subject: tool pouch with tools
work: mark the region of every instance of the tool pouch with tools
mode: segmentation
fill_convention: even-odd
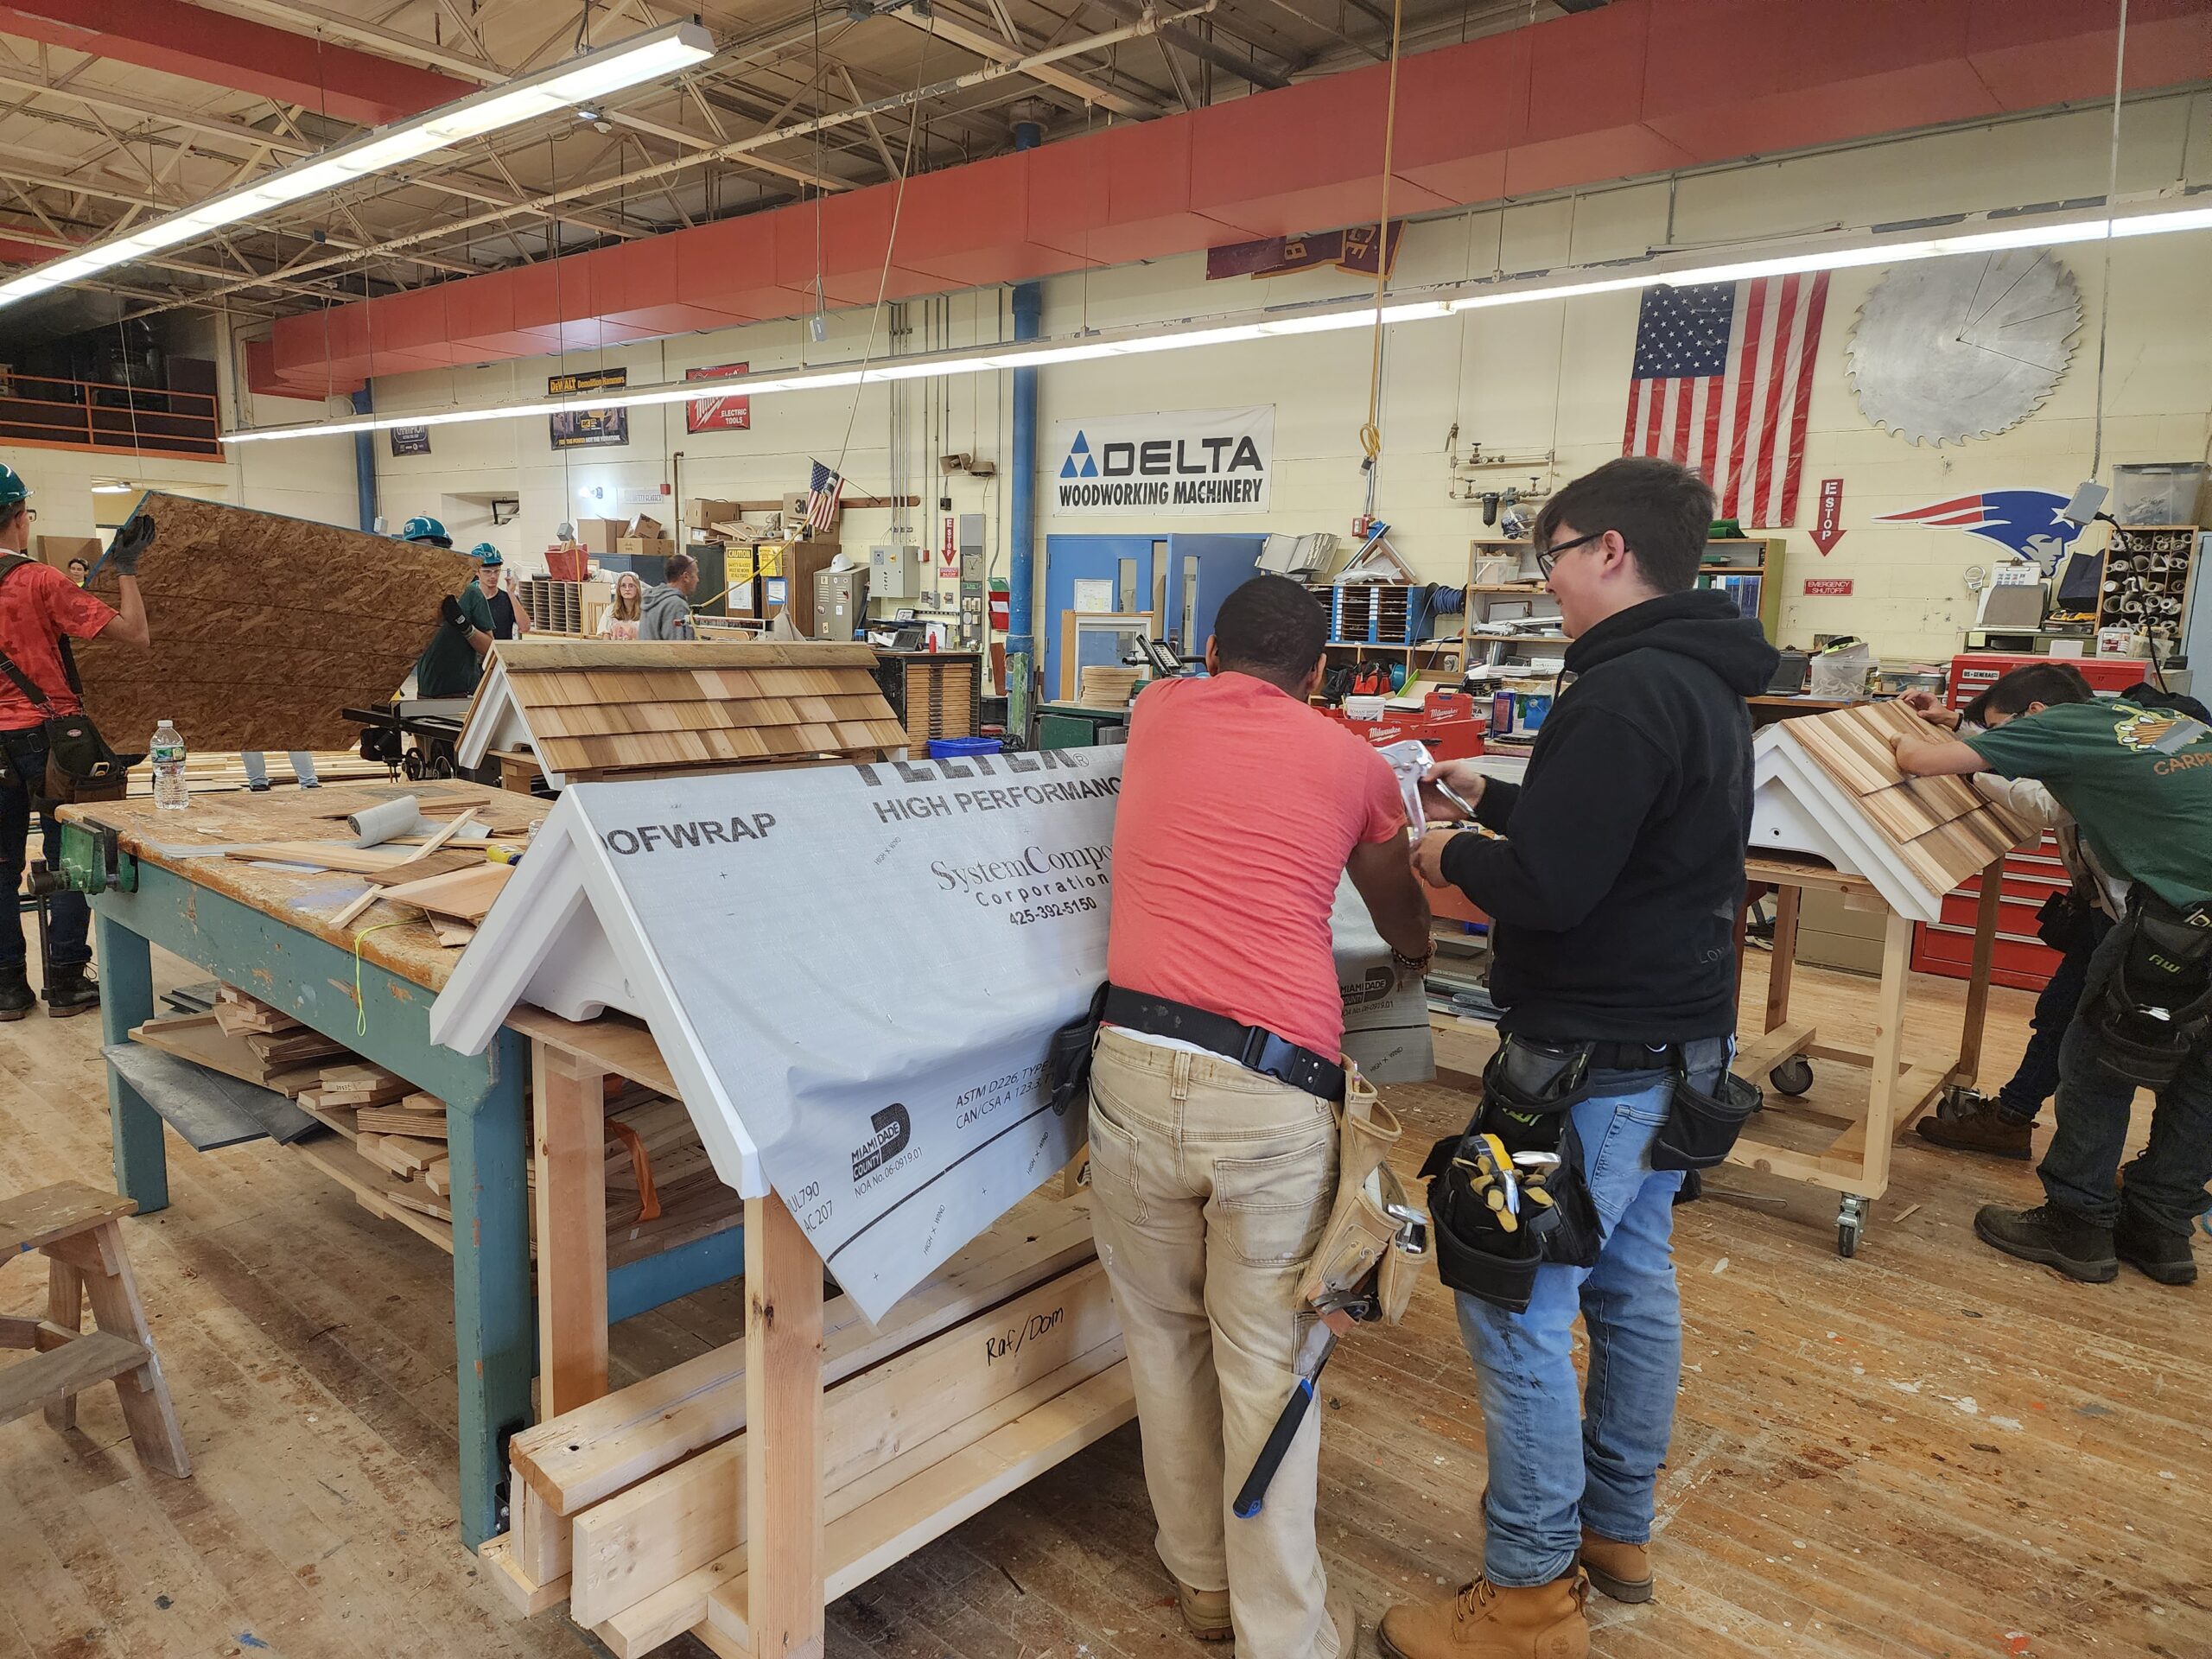
[[[1063,1116],[1079,1102],[1084,1101],[1095,1046],[1109,987],[1103,981],[1092,997],[1085,1014],[1056,1029],[1049,1041],[1046,1065],[1047,1098],[1054,1114]]]
[[[1582,1151],[1570,1109],[1589,1094],[1592,1046],[1508,1037],[1484,1072],[1484,1102],[1463,1135],[1438,1141],[1420,1173],[1427,1180],[1439,1274],[1446,1287],[1515,1313],[1525,1311],[1543,1262],[1586,1267],[1594,1263],[1602,1237],[1598,1217],[1583,1175]],[[1558,1166],[1544,1178],[1531,1178],[1523,1189],[1529,1198],[1525,1218],[1503,1205],[1491,1167],[1501,1161],[1481,1149],[1484,1141],[1494,1141],[1510,1160],[1515,1152],[1555,1154]]]
[[[2130,1082],[2156,1090],[2171,1083],[2190,1055],[2212,1039],[2212,904],[2179,910],[2137,883],[2126,917],[2116,927],[2116,958],[2105,982],[2083,1003],[2082,1013],[2100,1038],[2101,1059],[2106,1069]]]
[[[1330,1298],[1349,1296],[1371,1280],[1381,1319],[1397,1324],[1409,1300],[1421,1254],[1406,1229],[1411,1212],[1385,1158],[1403,1132],[1396,1117],[1381,1103],[1376,1090],[1347,1059],[1345,1098],[1338,1109],[1340,1139],[1338,1181],[1334,1203],[1323,1237],[1296,1294],[1301,1303],[1319,1306]]]
[[[1670,1110],[1650,1149],[1650,1165],[1657,1171],[1693,1171],[1713,1167],[1723,1162],[1751,1115],[1763,1107],[1763,1091],[1730,1070],[1732,1045],[1724,1038],[1676,1046],[1673,1051],[1675,1069]]]

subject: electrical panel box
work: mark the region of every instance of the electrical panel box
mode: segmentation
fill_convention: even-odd
[[[986,639],[987,598],[986,594],[987,560],[984,544],[984,516],[980,513],[962,513],[957,521],[957,544],[958,551],[958,637],[964,648],[982,649]]]
[[[868,590],[872,598],[912,601],[921,596],[921,549],[912,544],[871,546]]]
[[[841,570],[823,569],[815,573],[814,639],[848,641],[858,638],[864,625],[864,615],[868,601],[869,571],[857,568]]]

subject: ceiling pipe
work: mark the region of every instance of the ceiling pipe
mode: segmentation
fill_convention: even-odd
[[[1212,12],[1220,0],[1203,0],[1201,4],[1163,16],[1153,16],[1118,29],[854,107],[836,111],[603,180],[531,198],[509,209],[441,224],[365,247],[357,254],[303,263],[291,268],[291,275],[301,275],[333,265],[384,257],[425,242],[498,222],[514,212],[541,212],[576,198],[641,183],[715,160],[732,158],[772,143],[807,137],[829,127],[859,121],[971,86],[1027,73],[1033,68],[1157,32],[1163,24]],[[258,285],[250,279],[130,314],[132,320],[207,302]]]
[[[1243,56],[1175,22],[1162,22],[1157,29],[1160,37],[1201,60],[1264,90],[1282,90],[1292,84],[1287,77],[1264,67],[1248,56]],[[1095,0],[1103,10],[1132,22],[1146,17],[1148,8],[1141,0]]]

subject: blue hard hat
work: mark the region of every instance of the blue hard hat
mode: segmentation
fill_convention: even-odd
[[[480,542],[471,550],[471,555],[483,566],[493,567],[503,565],[503,558],[499,550],[489,542]]]
[[[0,463],[0,512],[10,509],[23,503],[32,492],[13,468],[4,463]]]
[[[407,520],[401,529],[400,539],[406,542],[448,548],[453,544],[442,523],[435,518],[419,515]]]

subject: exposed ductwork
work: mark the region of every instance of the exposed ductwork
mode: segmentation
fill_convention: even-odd
[[[1604,8],[1419,54],[1402,64],[1391,208],[1415,213],[2110,96],[2115,13],[2108,0],[1618,0]],[[911,179],[889,268],[888,298],[1007,282],[1369,220],[1376,214],[1388,71],[1380,65]],[[873,302],[891,227],[893,187],[885,185],[512,270],[279,320],[272,340],[274,376],[306,391],[346,390],[369,376],[521,358],[806,314],[817,281],[835,304]],[[2126,86],[2136,92],[2212,79],[2212,10],[2200,0],[2133,0]]]

